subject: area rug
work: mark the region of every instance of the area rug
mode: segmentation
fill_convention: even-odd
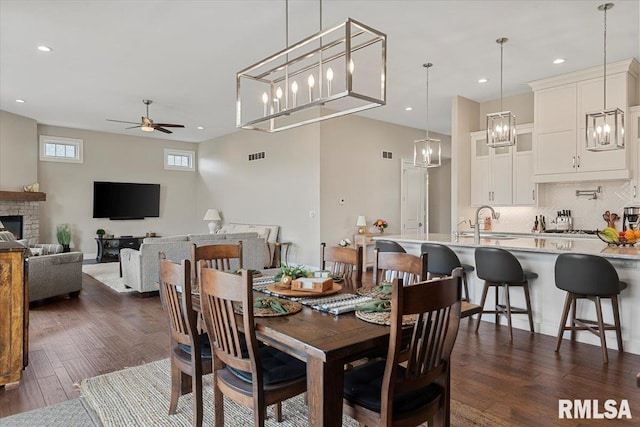
[[[86,402],[83,398],[78,398],[62,402],[56,404],[7,417],[0,418],[0,427],[86,427],[95,426],[97,427],[102,425],[91,408],[89,408]]]
[[[170,366],[169,359],[155,362],[83,380],[81,384],[81,393],[105,426],[192,426],[191,394],[180,397],[176,415],[168,416],[168,409],[170,394]],[[452,426],[459,427],[475,426],[480,427],[497,427],[510,425],[492,416],[488,416],[475,409],[457,401],[452,401]],[[283,423],[277,423],[273,417],[272,408],[268,410],[267,427],[303,427],[308,425],[307,410],[301,395],[283,402]],[[225,425],[233,427],[253,426],[252,411],[237,404],[225,397]],[[214,420],[211,375],[206,375],[203,380],[204,425],[213,425]],[[342,425],[349,427],[358,427],[358,422],[344,415]]]
[[[126,293],[135,292],[134,290],[125,286],[122,278],[119,273],[119,263],[115,262],[108,263],[86,264],[82,266],[82,271],[95,279],[119,293]]]

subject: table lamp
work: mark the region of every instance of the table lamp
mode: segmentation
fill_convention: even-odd
[[[221,221],[222,219],[218,210],[216,209],[208,209],[203,219],[203,220],[208,221],[210,221],[208,225],[210,234],[215,234],[218,228],[218,224],[217,221]]]
[[[357,218],[356,225],[358,228],[358,233],[361,234],[365,234],[367,225],[365,216],[358,216]]]

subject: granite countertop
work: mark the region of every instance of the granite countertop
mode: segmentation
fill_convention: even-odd
[[[372,239],[385,239],[409,243],[415,243],[432,242],[461,247],[496,246],[509,250],[513,250],[529,252],[552,253],[557,254],[571,252],[598,255],[608,258],[617,259],[640,260],[640,243],[633,246],[609,246],[598,238],[570,237],[566,235],[560,236],[552,234],[533,234],[495,233],[481,233],[480,243],[476,244],[472,235],[467,237],[466,233],[457,238],[448,234],[423,233],[419,234],[413,233],[394,235],[378,235]]]

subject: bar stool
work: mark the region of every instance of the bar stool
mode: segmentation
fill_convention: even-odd
[[[434,243],[423,243],[421,246],[421,253],[427,253],[428,257],[428,261],[427,272],[434,276],[441,277],[450,276],[452,272],[455,268],[462,267],[463,271],[462,275],[464,291],[464,296],[461,300],[469,302],[469,294],[467,277],[467,273],[471,272],[475,270],[473,266],[466,264],[462,264],[454,251],[446,245]]]
[[[485,282],[480,304],[482,308],[476,327],[477,333],[483,313],[495,314],[495,321],[497,325],[501,314],[507,317],[510,339],[513,339],[511,314],[527,314],[531,333],[534,332],[532,313],[529,290],[529,280],[537,278],[539,274],[532,272],[524,271],[520,263],[514,255],[503,249],[492,247],[476,247],[475,254],[477,276]],[[511,307],[509,287],[518,286],[523,288],[525,299],[526,309]],[[495,310],[485,310],[484,307],[489,287],[495,287]],[[498,289],[503,286],[505,290],[505,304],[499,304]]]
[[[582,330],[587,330],[600,337],[604,363],[608,363],[608,356],[605,333],[606,330],[615,330],[616,334],[619,352],[623,352],[623,345],[621,333],[618,299],[620,292],[627,288],[627,284],[619,280],[618,274],[612,264],[607,260],[599,256],[583,254],[567,254],[558,255],[555,265],[555,275],[556,287],[567,292],[565,303],[557,339],[556,352],[558,352],[561,345],[564,331],[571,330],[571,340],[575,339],[575,331]],[[576,303],[578,299],[589,299],[595,303],[597,321],[576,318]],[[610,299],[612,304],[614,325],[607,324],[603,321],[601,299]],[[568,327],[566,323],[570,307],[572,312],[571,323]]]
[[[387,252],[406,253],[406,250],[398,243],[394,241],[388,240],[375,240],[375,249],[377,249],[381,252]]]

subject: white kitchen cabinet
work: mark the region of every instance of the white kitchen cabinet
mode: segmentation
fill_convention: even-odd
[[[517,133],[517,143],[513,152],[513,205],[520,206],[528,206],[537,205],[538,195],[538,186],[533,180],[533,124],[516,125]]]
[[[513,186],[512,169],[513,162],[512,153],[512,147],[505,147],[491,148],[486,145],[486,130],[471,133],[472,152],[471,173],[471,200],[472,206],[479,206],[487,204],[503,206],[512,204],[512,190]]]
[[[630,108],[630,113],[628,119],[625,123],[628,138],[626,143],[631,146],[632,156],[632,178],[629,182],[629,186],[626,192],[628,193],[628,200],[634,204],[640,204],[640,105]]]
[[[586,114],[603,108],[603,85],[602,66],[554,77],[529,83],[534,91],[534,117],[535,127],[533,145],[533,181],[538,182],[560,182],[626,179],[631,177],[630,166],[631,151],[628,146],[623,150],[592,152],[586,150],[585,134]],[[639,64],[634,58],[607,65],[607,108],[617,107],[628,113],[628,107],[636,103]]]

